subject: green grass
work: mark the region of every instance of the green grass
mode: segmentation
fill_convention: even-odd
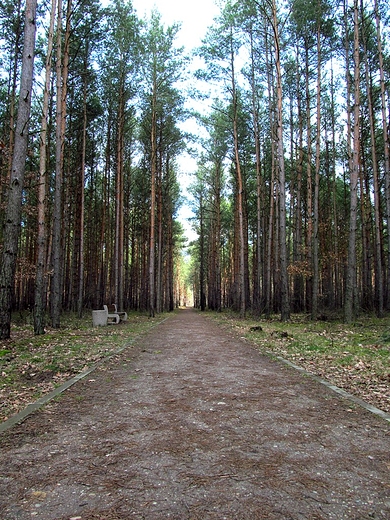
[[[364,316],[353,324],[346,324],[340,321],[312,321],[303,315],[294,315],[288,323],[281,322],[277,316],[269,319],[238,318],[236,314],[229,312],[207,314],[225,328],[229,328],[252,343],[262,352],[269,355],[282,357],[354,393],[358,393],[362,398],[383,409],[390,412],[390,342],[389,317],[381,319],[371,316]],[[251,327],[261,326],[262,331],[250,331]]]
[[[16,315],[12,324],[11,339],[0,342],[0,421],[17,412],[34,399],[50,391],[67,379],[96,363],[108,357],[164,319],[166,315],[162,314],[152,319],[145,314],[128,313],[128,322],[104,327],[93,327],[90,313],[80,320],[74,314],[68,313],[63,315],[61,329],[47,328],[46,334],[35,336],[28,316]]]

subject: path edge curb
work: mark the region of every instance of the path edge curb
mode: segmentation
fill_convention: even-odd
[[[372,405],[358,397],[352,394],[322,378],[314,374],[286,359],[280,356],[276,356],[270,352],[271,355],[279,361],[307,376],[318,382],[334,392],[340,395],[346,399],[374,414],[380,417],[386,421],[390,423],[390,414]]]
[[[102,362],[100,362],[90,367],[86,370],[78,374],[50,392],[40,398],[36,401],[27,405],[25,408],[0,424],[0,432],[1,434],[22,421],[31,414],[53,399],[61,394],[80,380],[84,378],[96,369]],[[106,360],[119,352],[116,352],[104,360]]]
[[[87,369],[81,372],[72,378],[68,380],[47,394],[41,397],[34,402],[29,404],[22,410],[8,419],[0,423],[0,434],[5,432],[17,424],[21,423],[30,415],[39,409],[50,401],[64,392],[79,381],[83,379],[104,363],[122,352],[136,341],[140,336],[139,334],[131,340],[125,343],[118,349],[108,356],[102,359]],[[168,316],[150,328],[146,333],[170,318]]]

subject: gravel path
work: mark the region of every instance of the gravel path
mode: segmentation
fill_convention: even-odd
[[[241,519],[390,519],[390,424],[292,368],[263,356],[250,346],[193,310],[182,310],[150,331],[133,345],[101,366],[19,425],[0,435],[0,520],[39,518],[44,520],[137,519]]]

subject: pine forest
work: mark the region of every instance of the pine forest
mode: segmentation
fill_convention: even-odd
[[[242,317],[279,315],[284,322],[294,313],[307,313],[314,321],[333,312],[350,324],[360,313],[372,313],[384,318],[390,309],[390,55],[389,50],[390,6],[387,0],[223,0],[218,4],[220,11],[195,50],[189,51],[176,43],[181,24],[165,25],[157,9],[141,19],[131,1],[67,0],[4,0],[0,6],[0,214],[2,219],[0,261],[0,338],[10,338],[13,312],[30,310],[35,334],[43,334],[47,325],[58,329],[64,311],[82,314],[115,302],[120,310],[143,311],[152,316],[188,303],[202,310],[232,309]],[[194,239],[189,241],[178,210],[184,205],[191,206]],[[183,172],[180,159],[185,154],[194,158],[195,170]],[[184,176],[191,178],[185,191],[181,181]]]

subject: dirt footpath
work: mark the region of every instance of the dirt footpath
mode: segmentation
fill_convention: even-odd
[[[246,343],[226,332],[194,310],[183,310],[156,327],[135,344],[116,356],[22,423],[0,436],[0,520],[125,519],[202,519],[311,519],[390,519],[390,424],[338,395],[319,383],[287,366],[264,357]]]

